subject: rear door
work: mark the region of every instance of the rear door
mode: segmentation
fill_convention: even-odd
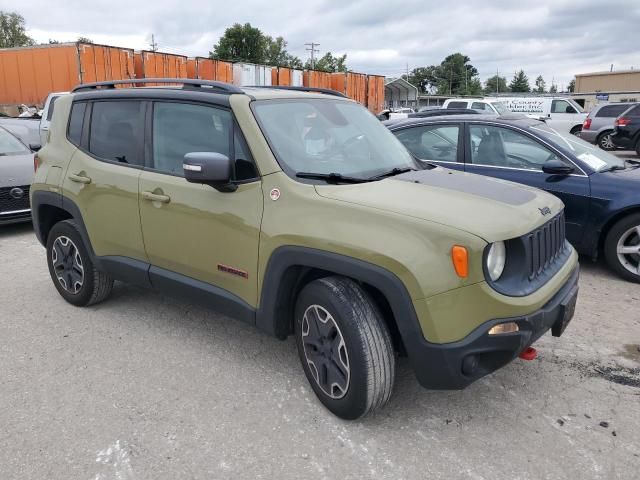
[[[464,170],[463,157],[463,130],[461,124],[456,122],[442,122],[444,123],[414,126],[393,131],[397,137],[416,158],[450,168],[460,170]]]
[[[470,122],[466,125],[465,144],[465,171],[516,182],[542,189],[559,197],[565,205],[565,214],[567,226],[567,237],[576,246],[580,244],[584,228],[589,215],[590,199],[590,188],[589,177],[570,161],[548,146],[522,131],[503,126],[475,123]],[[543,172],[542,167],[546,161],[551,159],[558,159],[575,168],[571,175],[551,175]]]
[[[154,102],[148,121],[148,164],[140,179],[140,215],[146,252],[152,265],[150,275],[152,283],[160,288],[169,281],[184,284],[194,280],[218,287],[240,298],[253,307],[257,302],[257,275],[259,236],[263,207],[263,198],[260,178],[248,148],[230,110],[223,107],[193,103],[163,102]],[[239,185],[235,192],[221,192],[207,185],[186,182],[183,173],[183,155],[192,152],[218,152],[235,159],[235,178]]]

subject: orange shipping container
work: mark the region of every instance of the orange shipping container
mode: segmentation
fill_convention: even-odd
[[[230,63],[203,57],[189,58],[187,64],[187,72],[188,78],[195,79],[223,81],[221,82],[232,83],[232,64]]]
[[[292,76],[290,68],[282,67],[273,67],[271,74],[271,85],[276,86],[292,86]]]
[[[331,76],[332,89],[344,94],[349,97],[366,106],[367,104],[367,75],[349,72],[347,73],[333,73]]]
[[[370,75],[367,78],[367,107],[372,113],[377,114],[384,108],[384,81],[385,77]]]
[[[135,52],[135,74],[137,79],[150,78],[187,78],[187,57],[183,56],[159,52],[147,51]]]
[[[41,105],[49,93],[57,91],[68,91],[78,84],[92,82],[132,78],[134,74],[134,52],[130,49],[93,44],[73,43],[66,43],[0,50],[0,104],[12,105],[16,104]]]
[[[303,84],[305,87],[320,88],[332,89],[332,77],[331,73],[324,72],[318,71],[308,70],[303,73]]]

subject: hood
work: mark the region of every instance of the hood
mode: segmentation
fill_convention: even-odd
[[[476,235],[489,242],[517,237],[529,232],[546,222],[562,210],[563,204],[559,199],[541,190],[498,179],[438,167],[433,169],[410,172],[380,181],[349,185],[316,185],[316,191],[321,196],[348,203],[356,204],[447,225]]]
[[[34,154],[28,154],[12,155],[0,156],[0,188],[7,187],[30,185],[32,182],[34,174],[34,169],[33,158]]]

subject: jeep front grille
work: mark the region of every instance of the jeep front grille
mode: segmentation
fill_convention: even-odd
[[[534,231],[533,231],[526,236],[529,272],[528,271],[530,281],[535,279],[554,263],[560,256],[566,247],[565,234],[565,223],[564,212],[562,212]]]

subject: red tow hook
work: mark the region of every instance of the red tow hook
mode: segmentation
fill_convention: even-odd
[[[533,360],[537,358],[537,351],[535,348],[531,347],[527,347],[526,349],[522,351],[519,355],[519,359],[520,358],[524,360],[529,361]]]

